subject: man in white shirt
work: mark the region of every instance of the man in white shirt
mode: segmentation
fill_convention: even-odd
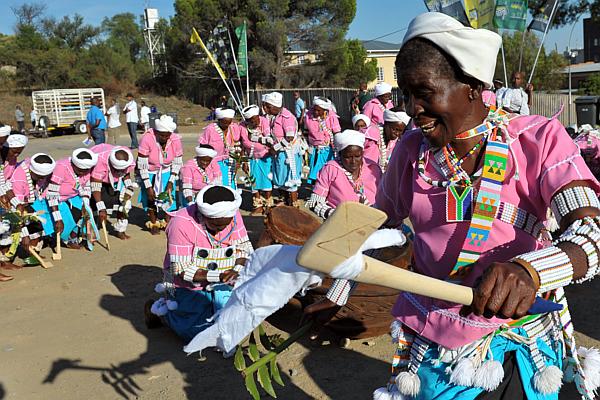
[[[143,125],[144,127],[144,131],[147,131],[149,128],[149,115],[151,112],[151,110],[142,99],[141,103],[140,116],[140,121]]]
[[[32,109],[30,113],[30,119],[32,126],[33,129],[35,129],[37,120],[37,113],[35,109]]]
[[[126,115],[126,121],[130,137],[131,137],[131,142],[130,149],[138,149],[137,130],[137,125],[139,121],[137,106],[137,103],[135,102],[133,94],[128,93],[126,97],[128,101],[123,110]]]
[[[111,106],[107,111],[105,115],[108,119],[107,143],[114,145],[118,144],[117,143],[119,134],[117,128],[121,126],[119,118],[119,110],[117,102],[114,97],[111,101]]]
[[[506,89],[499,94],[497,93],[497,102],[500,107],[507,111],[523,115],[529,115],[533,92],[533,84],[527,83],[524,91],[522,87],[525,82],[525,77],[523,72],[514,72],[511,77],[512,84],[512,88]]]

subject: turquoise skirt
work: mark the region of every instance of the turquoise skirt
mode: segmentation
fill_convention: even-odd
[[[250,167],[250,174],[254,177],[255,181],[252,185],[252,191],[268,191],[272,190],[273,186],[272,180],[273,176],[272,170],[273,158],[270,156],[266,156],[260,159],[250,159],[249,163]]]
[[[334,151],[329,145],[328,147],[314,148],[310,156],[309,162],[310,170],[309,175],[307,181],[310,184],[315,183],[319,172],[323,167],[326,163],[334,158]]]
[[[138,202],[142,204],[144,211],[148,211],[148,200],[147,193],[144,187],[142,185],[138,198]],[[177,197],[176,190],[177,184],[174,182],[172,192],[172,197],[174,201],[167,211],[175,211],[177,208]],[[165,191],[170,175],[170,171],[162,172],[161,185],[161,193],[163,192]],[[149,172],[149,178],[152,185],[154,185],[157,173],[155,172]],[[155,193],[157,197],[160,193]]]

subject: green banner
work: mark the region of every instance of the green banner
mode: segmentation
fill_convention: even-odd
[[[496,5],[496,9],[494,19],[494,25],[499,29],[525,31],[528,5],[528,0],[497,0]]]
[[[239,75],[241,77],[246,77],[248,70],[247,45],[247,34],[246,21],[244,24],[236,27],[235,32],[239,42],[237,58]]]

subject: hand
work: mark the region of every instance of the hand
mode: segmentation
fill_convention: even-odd
[[[62,233],[64,229],[64,224],[62,220],[60,220],[55,222],[55,231],[58,233]]]
[[[150,187],[146,189],[147,193],[147,197],[149,202],[155,202],[156,198],[156,194],[153,188],[151,187]]]
[[[342,307],[326,298],[324,298],[304,308],[302,317],[300,323],[302,325],[310,320],[314,321],[313,327],[309,336],[311,340],[315,340],[318,336],[318,334],[323,325],[330,321],[341,308]]]
[[[244,173],[249,174],[249,163],[245,162],[243,163],[242,164],[242,169]]]
[[[472,305],[468,307],[460,313],[464,315],[466,311],[470,308],[475,315],[495,316],[517,319],[525,315],[534,302],[537,289],[532,278],[524,268],[517,264],[508,262],[506,263],[494,263],[490,265],[484,273],[479,283],[474,289],[474,297]]]
[[[220,274],[220,279],[222,283],[233,285],[238,276],[237,272],[233,270],[228,270]]]
[[[106,210],[103,210],[99,211],[99,217],[100,223],[107,221],[108,217],[107,211]]]
[[[533,84],[529,83],[528,83],[525,88],[525,92],[529,94],[529,93],[533,92],[534,88]]]

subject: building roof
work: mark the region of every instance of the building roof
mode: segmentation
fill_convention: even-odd
[[[379,52],[383,52],[388,51],[397,53],[400,49],[400,44],[396,44],[387,42],[374,40],[368,41],[361,41],[363,45],[367,51]]]
[[[570,71],[572,74],[581,73],[589,73],[600,72],[600,63],[586,62],[587,63],[574,64],[570,66]],[[568,73],[569,71],[569,67],[567,66],[561,71],[564,73]]]

